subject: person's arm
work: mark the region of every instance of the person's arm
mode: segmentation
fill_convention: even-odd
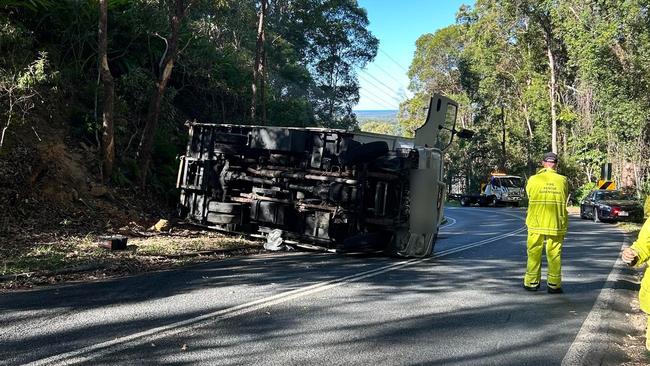
[[[638,266],[646,262],[650,259],[650,218],[644,224],[640,232],[637,240],[633,243],[631,247],[625,249],[622,254],[622,258],[625,262],[633,265]]]

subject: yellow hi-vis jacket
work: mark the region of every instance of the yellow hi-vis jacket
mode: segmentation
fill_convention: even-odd
[[[639,266],[646,262],[650,259],[650,218],[645,221],[645,222],[640,232],[637,240],[632,244],[631,248],[637,251],[638,255],[635,262],[635,266]],[[650,315],[650,266],[645,271],[642,281],[639,293],[640,305],[641,310]]]
[[[528,230],[528,234],[532,233],[546,235],[563,235],[567,232],[568,222],[567,204],[568,192],[568,186],[567,179],[550,168],[543,168],[535,175],[530,178],[527,183],[526,190],[529,201],[526,223]]]

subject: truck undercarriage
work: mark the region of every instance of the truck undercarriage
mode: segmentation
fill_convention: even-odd
[[[306,243],[339,251],[380,250],[396,255],[421,257],[431,254],[442,215],[443,184],[442,179],[442,152],[432,144],[417,147],[416,140],[377,134],[347,132],[343,130],[190,123],[187,152],[181,159],[177,185],[181,189],[180,216],[189,222],[228,232],[249,234],[282,240],[286,243]],[[421,129],[436,141],[431,131],[438,132],[448,112],[438,99],[437,114],[430,111],[428,121],[436,122],[436,116],[443,121]]]

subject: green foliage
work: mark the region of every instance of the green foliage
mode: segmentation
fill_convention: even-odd
[[[360,127],[361,131],[389,135],[398,135],[397,125],[386,122],[376,121],[369,121],[364,123]]]
[[[264,97],[258,96],[258,110],[265,112],[267,124],[290,126],[327,126],[352,130],[359,128],[352,108],[358,101],[358,83],[355,70],[371,61],[377,52],[378,40],[369,32],[366,12],[354,0],[289,0],[269,3],[265,24],[266,40],[265,48]],[[97,73],[97,37],[98,3],[90,0],[30,0],[24,1],[0,0],[0,114],[6,121],[0,125],[1,133],[10,117],[29,117],[24,111],[62,116],[73,136],[93,146],[98,140],[103,96]],[[263,121],[250,121],[251,86],[257,39],[259,0],[198,0],[193,2],[181,29],[178,56],[161,105],[160,121],[154,144],[151,188],[161,195],[171,197],[174,193],[178,156],[185,148],[187,130],[183,125],[189,118],[203,122],[244,124]],[[115,81],[114,133],[117,156],[113,183],[119,186],[130,186],[139,173],[134,162],[162,58],[167,46],[166,36],[170,33],[169,2],[110,0],[108,12],[108,62]],[[34,95],[31,100],[24,100],[19,109],[9,114],[9,93],[1,91],[3,86],[14,88],[11,93],[16,96]]]
[[[291,12],[290,21],[302,26],[298,29],[293,29],[287,37],[290,42],[306,46],[299,53],[312,75],[315,87],[314,111],[319,124],[330,127],[354,129],[357,125],[351,108],[359,101],[359,87],[355,72],[355,68],[364,66],[376,56],[379,41],[366,29],[369,24],[365,10],[359,7],[356,1],[350,0],[302,0],[291,2],[289,8]]]
[[[551,76],[555,77],[557,87],[553,92],[556,109],[558,148],[561,159],[561,171],[568,176],[573,187],[580,187],[599,178],[600,164],[614,162],[614,179],[622,184],[623,168],[632,165],[638,182],[637,195],[647,190],[650,173],[650,118],[646,112],[650,107],[650,65],[650,15],[644,2],[616,0],[602,2],[566,0],[554,1],[502,1],[478,0],[473,7],[464,6],[459,10],[456,24],[419,37],[409,74],[414,97],[400,105],[400,123],[407,137],[424,120],[423,113],[429,95],[438,92],[462,102],[458,120],[462,127],[476,130],[475,141],[453,145],[448,152],[448,169],[450,177],[463,177],[472,185],[483,178],[487,171],[498,167],[511,173],[529,176],[534,173],[542,154],[551,149]],[[553,56],[553,70],[549,53]]]
[[[48,68],[48,60],[46,52],[40,52],[37,58],[21,72],[16,77],[15,83],[19,91],[33,90],[37,86],[54,78],[57,74],[48,74],[47,70]]]
[[[595,182],[587,182],[577,188],[574,192],[574,202],[578,203],[583,201],[586,196],[592,191],[596,189],[597,185]]]

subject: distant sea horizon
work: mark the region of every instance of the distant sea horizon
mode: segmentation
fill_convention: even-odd
[[[398,110],[353,110],[357,117],[358,121],[362,123],[368,121],[375,121],[396,122],[397,118]]]

